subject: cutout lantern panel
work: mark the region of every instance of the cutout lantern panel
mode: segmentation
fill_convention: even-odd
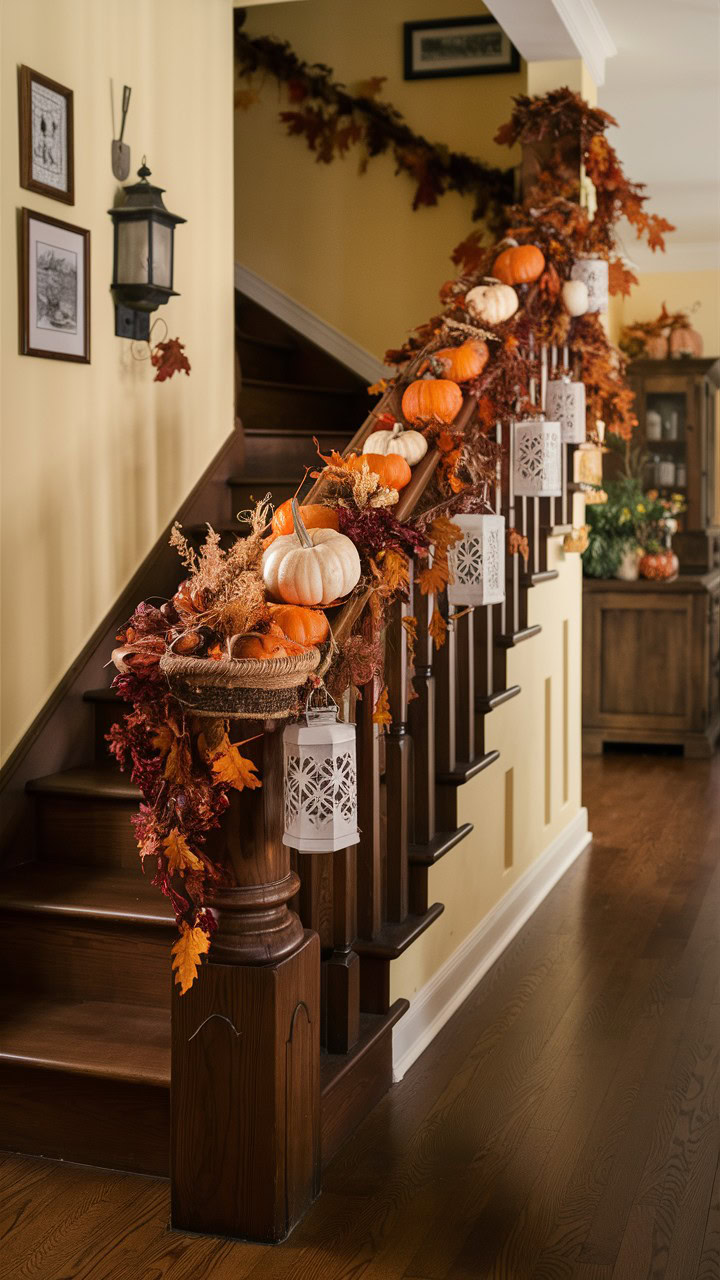
[[[560,422],[562,443],[582,444],[586,438],[586,400],[584,383],[572,381],[565,377],[551,382],[547,386],[546,409],[549,417]]]
[[[457,606],[472,607],[501,602],[505,597],[505,517],[494,514],[460,514],[451,518],[463,531],[463,538],[448,551],[448,561],[454,580],[447,588],[448,604]]]
[[[517,496],[542,497],[554,497],[562,495],[561,426],[557,421],[547,421],[542,418],[524,420],[516,423],[514,430],[513,469],[514,491]]]
[[[337,722],[337,706],[315,710],[308,709],[303,719],[286,727],[283,734],[285,819],[283,843],[301,852],[331,852],[358,843],[356,749],[355,725]]]
[[[584,281],[588,291],[588,313],[595,313],[606,312],[608,308],[609,286],[609,272],[607,260],[600,258],[583,258],[575,261],[571,269],[571,279]]]

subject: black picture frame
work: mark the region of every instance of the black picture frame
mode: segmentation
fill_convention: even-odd
[[[70,205],[74,205],[74,96],[72,90],[23,64],[18,69],[20,186],[24,188]],[[61,99],[64,104],[64,150],[62,161],[65,180],[63,186],[44,181],[36,176],[33,155],[33,85],[55,99],[54,113],[58,113],[57,99]],[[63,113],[59,111],[61,127]]]
[[[404,80],[420,80],[464,76],[506,74],[516,72],[520,69],[520,55],[491,14],[477,17],[414,21],[404,22]],[[501,40],[504,55],[501,62],[489,59],[485,65],[480,61],[474,66],[469,59],[465,65],[442,67],[442,57],[438,56],[438,66],[419,66],[416,59],[415,38],[418,33],[425,32],[448,33],[448,37],[459,28],[474,29],[486,36],[498,34]]]
[[[90,231],[23,207],[20,213],[19,302],[20,353],[24,355],[90,364]],[[76,243],[72,254],[76,259],[75,310],[76,328],[66,324],[64,334],[62,325],[57,324],[54,317],[43,325],[44,332],[51,333],[54,329],[59,335],[56,347],[51,347],[49,339],[43,346],[33,341],[33,309],[39,314],[39,304],[33,304],[31,263],[33,240],[30,229],[33,223],[46,228],[44,249],[53,250],[58,239],[53,233],[61,233],[61,238],[73,237]],[[67,341],[63,344],[62,340],[69,328],[76,338],[74,351]],[[58,244],[57,253],[69,258],[71,250]],[[41,262],[38,270],[47,270],[46,264]],[[62,306],[62,293],[59,294],[58,307]],[[44,296],[43,301],[47,313],[47,302]],[[81,275],[79,265],[82,261]]]

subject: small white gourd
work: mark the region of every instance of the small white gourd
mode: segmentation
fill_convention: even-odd
[[[370,434],[365,441],[363,448],[363,454],[373,453],[382,455],[395,454],[402,456],[411,467],[424,457],[428,448],[427,442],[421,433],[410,429],[404,429],[401,423],[396,422],[391,430],[379,430]]]
[[[361,565],[357,549],[351,539],[335,530],[327,528],[306,529],[300,515],[296,499],[292,500],[295,533],[278,537],[264,552],[262,564],[264,582],[269,593],[273,598],[291,604],[314,606],[325,606],[345,596],[355,587],[361,576]]]
[[[517,310],[519,303],[518,295],[513,287],[491,279],[487,284],[475,286],[465,296],[465,305],[473,317],[488,324],[497,325],[510,318]]]
[[[577,317],[584,315],[587,311],[589,298],[587,284],[581,279],[572,279],[564,282],[562,288],[562,297],[564,305],[570,316]]]

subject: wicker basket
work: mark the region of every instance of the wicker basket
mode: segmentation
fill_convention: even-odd
[[[182,704],[198,716],[250,719],[270,719],[285,718],[297,713],[301,702],[300,691],[319,664],[321,654],[317,648],[311,648],[301,655],[266,659],[223,659],[217,660],[177,656],[169,652],[161,659],[160,668],[165,674],[172,693]]]

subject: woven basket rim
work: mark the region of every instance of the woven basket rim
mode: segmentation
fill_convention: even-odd
[[[320,652],[316,647],[312,647],[302,654],[263,659],[245,658],[241,659],[229,658],[216,659],[206,658],[198,658],[167,653],[161,659],[160,668],[171,674],[200,675],[205,673],[209,674],[238,676],[264,673],[270,676],[291,674],[302,671],[311,671],[317,666],[320,659]]]

